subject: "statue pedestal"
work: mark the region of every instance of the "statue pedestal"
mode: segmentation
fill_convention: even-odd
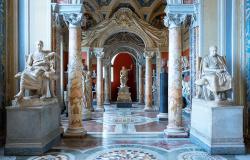
[[[117,108],[131,108],[132,106],[131,93],[129,91],[129,87],[125,86],[126,87],[118,87],[119,89],[117,100]]]
[[[5,150],[4,149],[5,155],[40,155],[49,150],[55,144],[60,140],[60,114],[61,110],[59,104],[60,103],[55,103],[49,104],[49,102],[56,102],[57,100],[56,98],[52,98],[44,100],[36,99],[31,99],[27,101],[34,101],[36,106],[32,107],[26,107],[22,105],[27,103],[25,100],[19,104],[23,107],[12,106],[6,107],[7,117],[7,132]],[[44,105],[37,106],[38,103],[43,104],[48,104]]]
[[[245,148],[243,136],[243,106],[234,106],[229,103],[222,103],[225,105],[218,105],[218,103],[197,99],[193,99],[192,105],[191,122],[191,128],[190,135],[191,141],[199,145],[211,154],[245,154]]]

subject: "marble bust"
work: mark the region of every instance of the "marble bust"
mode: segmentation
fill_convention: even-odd
[[[120,87],[126,87],[127,86],[128,76],[129,71],[133,68],[132,67],[131,65],[131,69],[126,69],[125,66],[122,66],[122,69],[120,71]]]
[[[30,90],[34,90],[36,91],[35,95],[36,95],[42,99],[48,97],[47,92],[47,88],[49,88],[50,93],[50,97],[55,97],[54,88],[54,82],[57,78],[55,71],[54,60],[57,55],[55,52],[44,51],[43,48],[43,44],[42,40],[37,42],[36,51],[33,53],[29,54],[28,58],[26,62],[26,67],[23,71],[16,74],[14,78],[20,78],[20,90],[18,94],[15,97],[16,100],[20,100],[24,97],[24,93],[25,89]]]
[[[202,94],[206,101],[207,100],[221,101],[227,99],[227,95],[226,92],[231,89],[232,89],[232,78],[230,74],[228,73],[224,57],[221,56],[217,54],[217,47],[212,45],[209,49],[209,55],[204,57],[201,62],[199,79],[197,79],[195,83],[197,86],[197,98],[202,98]]]

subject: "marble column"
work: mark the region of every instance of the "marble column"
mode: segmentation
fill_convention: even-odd
[[[154,110],[152,103],[152,59],[154,55],[154,51],[145,51],[144,55],[146,59],[146,63],[145,66],[146,64],[145,73],[145,106],[144,110],[146,111],[150,111]]]
[[[105,64],[104,67],[104,104],[110,104],[110,95],[109,97],[110,93],[108,92],[110,92],[109,83],[109,74],[110,76],[109,71],[109,64]]]
[[[160,78],[161,68],[162,54],[160,50],[160,49],[157,50],[156,63],[156,80],[157,94],[156,93],[157,97],[155,104],[157,107],[160,107]]]
[[[80,26],[82,18],[82,14],[81,13],[75,14],[77,13],[72,13],[70,14],[64,14],[64,19],[67,24],[68,24],[69,30],[69,53],[68,74],[68,98],[69,102],[68,103],[69,121],[68,128],[65,134],[65,136],[82,136],[86,134],[86,132],[84,128],[83,129],[82,118],[83,94],[82,83],[82,67],[83,67],[81,59],[82,59],[81,54],[81,28]]]
[[[86,47],[87,55],[87,62],[86,63],[88,71],[90,71],[92,74],[92,56],[90,50],[90,48],[88,47]]]
[[[142,64],[138,64],[139,72],[139,104],[143,104],[144,102],[144,90],[143,83],[144,85],[143,78],[143,65]]]
[[[187,134],[184,130],[183,126],[182,125],[182,105],[183,107],[182,100],[182,72],[181,59],[182,49],[181,28],[182,22],[183,22],[186,16],[181,14],[168,14],[164,20],[165,20],[165,24],[169,29],[169,62],[168,95],[168,122],[167,129],[164,131],[167,137],[183,137],[187,136]]]
[[[96,86],[96,92],[97,106],[96,111],[98,111],[103,112],[104,110],[103,95],[104,97],[103,90],[103,67],[102,60],[104,56],[103,48],[94,48],[94,52],[96,56],[97,60],[97,69]]]

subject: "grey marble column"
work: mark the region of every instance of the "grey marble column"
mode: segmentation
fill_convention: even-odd
[[[69,118],[67,132],[66,130],[65,136],[81,136],[86,134],[86,132],[84,128],[83,129],[82,118],[83,94],[82,85],[82,67],[83,67],[81,59],[82,59],[81,54],[81,28],[80,26],[82,18],[82,14],[81,13],[75,14],[76,13],[73,13],[69,14],[64,14],[64,19],[68,25],[69,29],[69,54],[68,75],[68,100],[69,98],[68,106]]]
[[[109,67],[109,63],[106,63],[104,66],[104,104],[110,104],[110,92],[109,94],[110,90],[110,87],[109,82],[110,84],[109,78],[110,80]]]
[[[160,50],[160,49],[157,50],[156,61],[156,79],[157,95],[157,102],[156,100],[155,104],[159,109],[160,105],[160,80],[161,66],[162,54]]]
[[[154,110],[152,103],[152,59],[154,55],[154,51],[145,51],[144,55],[146,60],[146,64],[144,65],[146,65],[145,74],[145,106],[144,110],[146,111],[150,111]]]
[[[166,136],[169,137],[183,137],[187,136],[187,134],[184,130],[182,123],[182,105],[183,107],[182,100],[182,74],[181,59],[182,49],[181,28],[182,22],[183,22],[186,16],[185,15],[177,14],[168,14],[165,19],[165,24],[169,29],[169,63],[168,90],[168,123],[167,128],[165,131]]]
[[[138,64],[139,74],[139,104],[143,104],[144,102],[144,88],[143,85],[144,87],[143,83],[144,85],[143,76],[143,65],[142,64]]]
[[[103,48],[94,48],[94,52],[96,56],[97,60],[97,69],[96,86],[96,92],[97,106],[96,111],[98,111],[103,112],[104,110],[104,104],[103,100],[104,96],[103,91],[103,64],[102,60],[104,56]]]

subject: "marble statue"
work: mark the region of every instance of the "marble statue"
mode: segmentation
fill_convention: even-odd
[[[20,90],[18,94],[15,97],[16,100],[20,100],[24,97],[24,93],[25,89],[30,90],[37,90],[36,95],[38,95],[41,99],[49,97],[47,95],[47,88],[49,85],[49,89],[51,96],[51,97],[55,97],[54,88],[55,85],[54,82],[57,78],[55,71],[54,61],[55,57],[58,57],[56,53],[54,52],[44,51],[43,48],[43,43],[44,42],[40,41],[37,43],[37,47],[35,52],[30,54],[28,57],[24,71],[20,72],[15,75],[16,78],[20,78]]]
[[[200,73],[199,79],[197,79],[195,83],[197,86],[198,92],[197,94],[197,98],[201,98],[202,94],[206,100],[212,100],[219,101],[226,100],[227,98],[226,92],[231,89],[232,89],[232,78],[230,74],[228,72],[226,66],[225,59],[217,54],[217,47],[212,45],[209,49],[210,52],[208,56],[204,57],[201,62]]]
[[[168,71],[168,61],[166,59],[162,59],[161,64],[161,73],[167,73]]]
[[[92,108],[92,77],[91,79],[92,73],[89,71],[84,71],[83,74],[83,80],[82,82],[83,86],[83,90],[84,100],[85,98],[84,102],[84,105],[86,109],[91,110]]]
[[[127,86],[128,76],[129,71],[133,70],[132,69],[132,67],[131,65],[131,69],[126,69],[125,66],[122,66],[122,69],[120,71],[120,87],[126,87]]]

